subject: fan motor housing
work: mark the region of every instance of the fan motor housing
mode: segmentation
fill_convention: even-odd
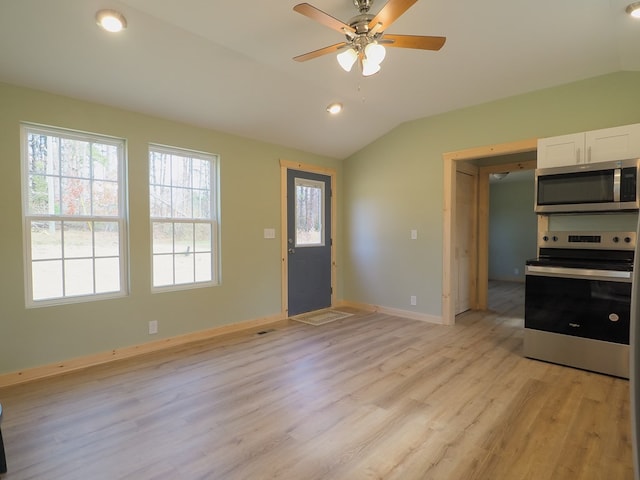
[[[369,30],[369,24],[374,17],[374,16],[370,14],[365,13],[356,16],[350,19],[348,25],[352,27],[357,35],[363,34],[367,34]]]

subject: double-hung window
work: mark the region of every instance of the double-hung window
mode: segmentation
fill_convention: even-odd
[[[149,171],[150,213],[152,237],[152,283],[154,289],[191,288],[219,284],[218,261],[217,156],[205,153],[151,144],[149,151]]]
[[[23,168],[23,219],[24,223],[26,298],[28,307],[108,298],[127,295],[125,180],[125,142],[121,139],[28,124],[22,124],[21,129]]]

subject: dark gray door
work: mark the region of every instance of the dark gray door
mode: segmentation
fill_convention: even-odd
[[[332,241],[331,222],[331,180],[329,176],[289,169],[287,177],[288,271],[288,312],[290,316],[331,306],[331,245]]]

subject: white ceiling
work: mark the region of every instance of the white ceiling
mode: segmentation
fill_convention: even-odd
[[[172,119],[337,158],[345,158],[403,122],[538,89],[621,70],[640,70],[640,21],[635,21],[623,12],[629,0],[420,0],[388,29],[388,33],[447,36],[447,42],[439,52],[389,48],[380,73],[368,78],[341,70],[333,54],[302,63],[294,62],[291,57],[342,41],[342,35],[291,10],[298,1],[227,0],[0,0],[0,81],[30,87]],[[103,7],[120,10],[128,20],[128,29],[118,36],[108,35],[95,26],[95,12]],[[345,22],[357,13],[351,0],[310,0],[312,5]],[[341,116],[330,117],[324,109],[332,101],[341,101],[346,106]],[[370,12],[376,14],[385,2],[376,0]]]

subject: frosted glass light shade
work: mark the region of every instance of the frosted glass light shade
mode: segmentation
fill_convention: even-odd
[[[337,57],[338,62],[343,69],[348,72],[350,71],[353,65],[356,61],[358,57],[357,53],[354,48],[350,48],[338,54]]]
[[[384,60],[386,53],[385,48],[381,45],[375,42],[368,44],[365,48],[365,55],[368,60],[378,65]]]
[[[380,71],[381,68],[379,64],[371,61],[366,58],[365,57],[362,61],[362,75],[365,76],[370,76]]]

